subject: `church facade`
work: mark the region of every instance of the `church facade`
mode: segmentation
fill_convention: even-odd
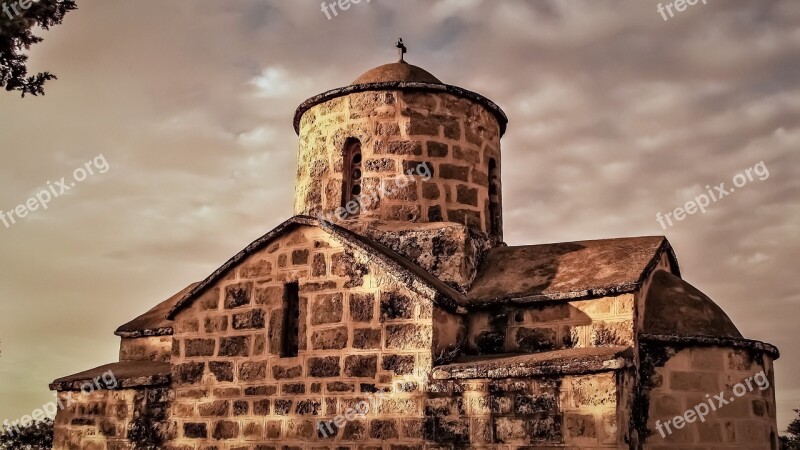
[[[423,69],[407,63],[401,60],[365,72],[353,84],[312,97],[298,108],[293,121],[299,141],[294,216],[243,249],[206,278],[187,287],[116,331],[121,339],[119,361],[54,381],[51,386],[67,406],[56,415],[54,450],[127,450],[153,448],[187,450],[636,449],[719,449],[768,450],[777,448],[773,361],[780,354],[771,344],[745,339],[717,304],[683,280],[669,241],[659,236],[517,246],[503,244],[500,141],[508,122],[501,108],[482,95],[442,82]],[[113,387],[81,393],[81,384],[109,371],[116,377]]]

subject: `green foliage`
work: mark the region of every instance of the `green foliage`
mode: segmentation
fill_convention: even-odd
[[[3,429],[0,433],[0,449],[7,450],[50,450],[53,445],[53,431],[54,421],[47,419],[42,421],[34,422],[25,427],[19,426],[18,432],[10,428]]]
[[[19,91],[23,97],[27,94],[37,95],[44,94],[44,83],[49,80],[57,78],[52,73],[43,72],[29,77],[26,64],[29,57],[22,52],[30,49],[31,45],[41,42],[42,38],[33,34],[32,27],[40,27],[45,30],[53,26],[61,23],[65,14],[70,11],[77,8],[74,0],[32,0],[26,0],[26,4],[30,3],[29,9],[25,9],[20,6],[20,0],[4,0],[0,7],[0,55],[0,87],[4,87],[8,91]],[[16,6],[17,15],[12,6]]]

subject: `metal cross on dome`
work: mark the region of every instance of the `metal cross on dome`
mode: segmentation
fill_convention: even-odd
[[[403,38],[399,38],[396,44],[397,49],[398,47],[399,57],[399,62],[405,62],[404,59],[404,54],[407,53],[407,49],[403,42]]]

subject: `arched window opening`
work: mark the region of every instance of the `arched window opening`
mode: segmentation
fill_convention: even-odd
[[[362,190],[362,152],[361,143],[358,139],[352,138],[348,138],[343,152],[344,164],[342,195],[342,200],[341,205],[346,211],[348,216],[357,216],[361,208],[360,197]]]
[[[496,160],[492,158],[489,161],[489,220],[490,227],[489,232],[491,236],[498,236],[500,233],[500,223],[501,219],[500,214],[500,184],[499,171],[497,165]]]

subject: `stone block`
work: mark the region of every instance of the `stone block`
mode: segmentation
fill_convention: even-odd
[[[232,421],[219,421],[214,423],[214,429],[212,437],[217,440],[229,439],[233,439],[239,436],[239,423]]]
[[[350,313],[351,319],[355,322],[369,322],[373,319],[375,300],[373,293],[351,293],[349,299]]]
[[[345,357],[345,366],[344,368],[345,376],[349,377],[368,378],[374,378],[377,372],[377,356],[371,355],[353,355]]]
[[[405,324],[401,325],[390,325],[386,327],[386,348],[391,349],[418,349],[429,348],[432,344],[432,327],[429,325]]]
[[[311,319],[312,325],[319,325],[331,323],[338,323],[342,321],[343,311],[343,297],[341,293],[333,294],[319,294],[313,301],[311,307]]]
[[[262,309],[256,309],[249,311],[232,315],[233,329],[238,330],[246,330],[263,329],[265,326],[265,311]]]
[[[213,361],[208,363],[210,372],[213,374],[218,382],[233,382],[233,369],[234,367],[232,362]]]
[[[519,328],[516,334],[516,344],[519,349],[524,352],[534,353],[550,351],[555,349],[557,343],[556,330],[551,328]]]
[[[382,356],[382,370],[387,371],[392,371],[396,375],[407,375],[413,373],[415,365],[415,355],[402,355],[386,354]]]
[[[246,336],[234,336],[232,337],[226,337],[220,338],[220,346],[218,354],[220,356],[230,357],[243,356],[249,356],[249,338]]]
[[[439,174],[440,178],[445,179],[449,179],[462,181],[466,182],[469,178],[469,167],[450,164],[441,164],[439,167]]]
[[[224,305],[226,309],[231,309],[241,307],[249,304],[252,296],[253,286],[253,282],[243,282],[245,283],[240,283],[229,285],[225,287],[225,296]]]
[[[247,361],[241,363],[239,370],[239,381],[247,382],[263,380],[266,379],[266,362],[261,362]]]
[[[335,327],[337,328],[314,331],[311,338],[312,349],[317,350],[329,350],[342,349],[346,347],[348,342],[348,330],[346,326]]]
[[[340,375],[341,368],[340,367],[340,360],[338,356],[333,356],[329,357],[312,357],[307,359],[308,371],[308,376],[315,378],[336,377]]]
[[[413,300],[407,296],[395,291],[391,291],[387,292],[382,292],[380,306],[382,320],[409,319],[414,319],[414,310],[415,304]]]
[[[216,349],[216,343],[215,339],[187,339],[185,342],[185,354],[187,358],[196,357],[202,357],[213,356]]]
[[[381,349],[381,329],[379,328],[371,329],[373,328],[363,328],[361,329],[354,329],[353,334],[353,348],[358,349]]]

